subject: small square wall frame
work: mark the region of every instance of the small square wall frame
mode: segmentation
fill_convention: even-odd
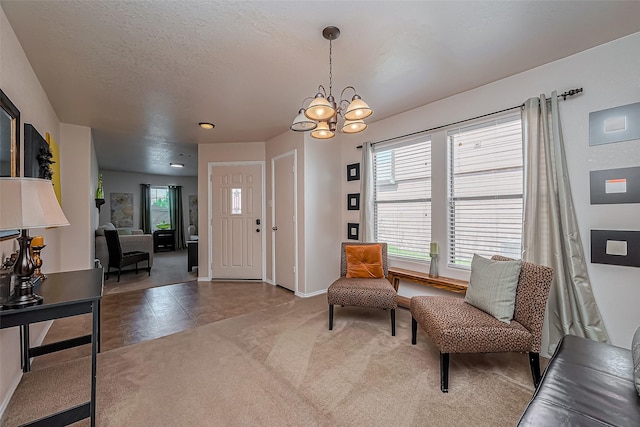
[[[358,240],[359,238],[359,224],[357,223],[348,223],[347,228],[347,238],[350,240]]]
[[[360,208],[360,193],[349,193],[351,194],[347,194],[347,210],[359,210]]]
[[[635,267],[640,267],[640,231],[612,230],[591,230],[591,262],[593,263]]]
[[[355,181],[360,180],[360,163],[353,163],[355,164],[351,164],[347,165],[347,181]]]

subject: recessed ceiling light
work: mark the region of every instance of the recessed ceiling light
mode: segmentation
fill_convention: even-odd
[[[183,168],[184,166],[185,165],[181,163],[171,162],[170,165],[171,167],[178,168]]]
[[[216,126],[212,123],[206,122],[200,122],[199,125],[201,128],[206,129],[212,129]]]

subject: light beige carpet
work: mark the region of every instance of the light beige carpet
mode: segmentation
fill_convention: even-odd
[[[430,426],[514,426],[533,392],[526,354],[451,355],[449,394],[442,394],[439,387],[439,356],[422,331],[415,346],[410,345],[410,313],[402,308],[398,310],[397,336],[391,338],[388,311],[336,307],[334,331],[328,331],[326,295],[305,299],[299,299],[260,311],[224,320],[158,339],[113,350],[98,355],[98,426],[202,426],[273,425]],[[25,375],[6,412],[6,426],[13,426],[89,398],[89,359],[85,358]]]

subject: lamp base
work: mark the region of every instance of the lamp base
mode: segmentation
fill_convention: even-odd
[[[29,279],[21,281],[22,283],[15,288],[15,294],[9,298],[9,299],[6,303],[2,305],[2,309],[17,309],[40,304],[43,302],[43,297],[33,292],[34,286],[41,280],[38,278],[34,278],[34,280]]]

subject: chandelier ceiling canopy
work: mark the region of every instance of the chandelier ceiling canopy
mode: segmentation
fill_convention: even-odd
[[[313,97],[308,97],[303,100],[303,107],[299,111],[290,128],[291,130],[300,132],[311,131],[311,136],[318,139],[326,139],[333,138],[338,125],[338,116],[344,120],[341,128],[342,132],[349,134],[361,132],[366,129],[367,125],[363,120],[372,115],[373,111],[357,93],[354,87],[348,86],[341,91],[340,99],[337,103],[332,93],[332,41],[337,39],[340,35],[340,30],[336,27],[330,26],[323,29],[323,37],[329,41],[329,90],[328,95],[323,85],[318,86],[318,93]],[[342,97],[349,91],[354,91],[350,101]],[[307,100],[311,100],[308,106],[303,108]]]

